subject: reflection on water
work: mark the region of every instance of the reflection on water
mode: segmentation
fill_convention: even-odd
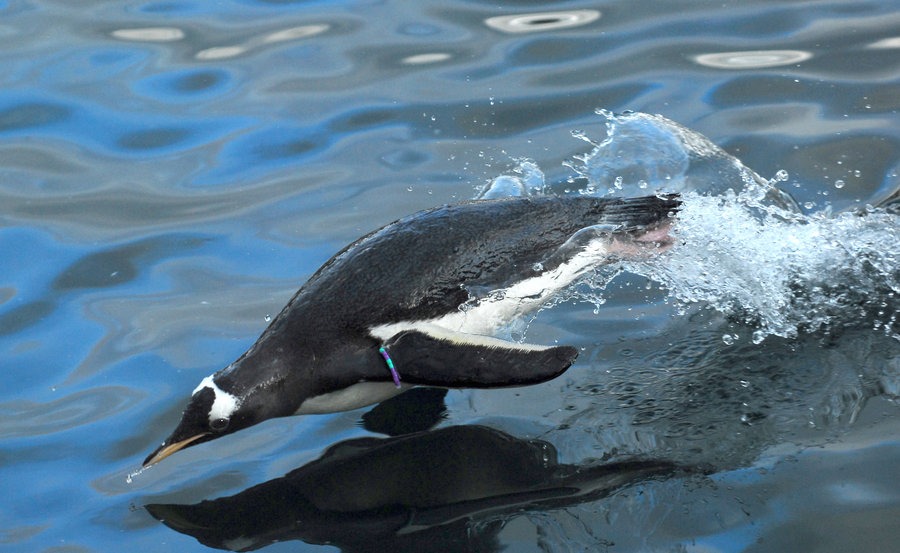
[[[710,67],[724,69],[740,69],[776,67],[801,63],[813,57],[812,53],[804,51],[792,50],[772,50],[766,51],[726,52],[696,55],[695,60],[698,64]]]
[[[517,33],[540,32],[576,27],[589,24],[600,18],[601,12],[594,10],[571,10],[573,11],[546,12],[517,15],[508,15],[491,17],[485,20],[486,26],[508,33]]]
[[[195,56],[197,60],[210,61],[232,58],[269,44],[298,40],[315,36],[324,33],[330,29],[330,24],[311,24],[287,28],[268,32],[262,36],[249,38],[243,44],[237,45],[208,47],[196,52]],[[172,42],[184,40],[187,36],[184,30],[173,27],[148,27],[144,28],[113,29],[110,34],[113,38],[125,41],[144,42]]]
[[[261,37],[249,39],[243,45],[222,46],[212,47],[201,50],[196,53],[196,59],[203,61],[207,61],[233,58],[264,45],[307,38],[329,31],[330,26],[326,24],[319,24],[294,27],[272,32]]]
[[[140,505],[229,497],[319,459],[329,446],[376,432],[419,432],[426,426],[487,425],[525,442],[538,437],[558,450],[558,466],[593,466],[640,457],[712,465],[710,479],[652,478],[599,499],[459,525],[460,532],[488,535],[507,550],[737,551],[809,549],[807,537],[860,551],[884,551],[897,543],[896,429],[898,389],[897,292],[890,277],[896,225],[879,207],[891,198],[898,215],[897,7],[887,2],[642,2],[567,10],[465,1],[404,3],[276,2],[147,2],[5,3],[0,31],[3,87],[0,91],[0,342],[2,352],[0,491],[7,500],[0,541],[9,551],[207,550],[150,517]],[[427,395],[411,395],[401,407],[278,421],[124,481],[179,416],[183,392],[245,350],[301,283],[342,246],[390,220],[474,194],[575,193],[643,195],[661,183],[713,198],[689,197],[683,248],[665,265],[603,275],[515,330],[535,342],[574,344],[582,353],[565,378],[530,388],[446,393],[446,405],[425,407]],[[792,236],[823,282],[783,262]],[[615,119],[616,137],[608,141],[594,108],[639,112]],[[764,221],[772,206],[797,212],[793,225]],[[784,193],[763,199],[746,191],[748,181],[768,191],[769,180]],[[266,549],[320,551],[322,547],[295,542]],[[667,266],[675,273],[653,275],[668,288],[640,276]],[[831,323],[818,326],[803,314],[825,316]]]
[[[413,65],[419,65],[424,64],[437,63],[451,59],[453,56],[449,53],[444,53],[436,52],[434,53],[425,53],[406,57],[401,60],[401,63]]]
[[[238,551],[254,550],[276,542],[295,540],[338,546],[344,552],[401,550],[406,551],[462,550],[500,551],[497,534],[502,529],[504,518],[524,510],[556,509],[601,498],[620,488],[656,477],[671,476],[678,468],[664,461],[636,461],[589,466],[559,465],[553,445],[539,440],[522,440],[489,428],[477,426],[456,426],[389,439],[362,438],[334,444],[318,459],[279,478],[260,484],[233,496],[187,505],[153,503],[145,506],[150,513],[175,530],[191,535],[207,546]]]
[[[891,37],[889,38],[881,39],[869,45],[870,48],[883,49],[895,49],[900,48],[900,37]]]
[[[111,36],[118,39],[128,41],[151,42],[167,42],[180,40],[185,37],[185,33],[180,29],[172,27],[148,27],[144,28],[118,29],[111,32]]]

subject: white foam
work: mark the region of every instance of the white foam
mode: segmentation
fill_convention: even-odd
[[[900,291],[900,235],[897,217],[884,212],[861,215],[849,213],[832,216],[824,214],[780,216],[777,210],[761,214],[756,205],[743,194],[720,197],[685,194],[674,233],[678,245],[656,263],[630,263],[627,268],[663,284],[681,305],[704,303],[758,328],[753,340],[759,342],[768,335],[792,337],[804,329],[814,330],[847,320],[862,318],[865,312],[877,313],[879,304],[883,304],[881,319],[872,324],[888,331],[897,324],[897,314],[889,305]]]
[[[600,109],[598,113],[606,120],[606,139],[596,140],[583,131],[573,131],[573,136],[591,143],[592,150],[566,163],[577,174],[570,182],[584,185],[577,193],[594,196],[636,196],[660,192],[681,194],[683,203],[675,220],[674,247],[665,255],[647,257],[612,266],[600,263],[577,281],[587,284],[565,295],[600,305],[612,269],[624,269],[665,285],[677,314],[685,314],[691,305],[710,307],[754,328],[753,340],[759,342],[769,335],[791,337],[802,331],[867,322],[874,329],[900,340],[900,218],[896,213],[867,207],[866,212],[832,214],[829,208],[807,215],[779,186],[790,178],[781,170],[768,182],[702,135],[658,115],[635,113],[616,115]],[[486,328],[509,314],[502,302],[489,306],[503,317],[491,317],[488,308],[468,318],[455,314],[442,323],[455,328]],[[505,187],[481,192],[501,196]],[[812,202],[804,202],[805,209],[812,209]]]

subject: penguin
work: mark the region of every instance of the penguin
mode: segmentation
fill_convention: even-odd
[[[537,439],[525,440],[485,426],[453,426],[390,438],[360,437],[331,445],[320,457],[280,477],[255,485],[234,495],[188,504],[147,503],[145,510],[170,528],[195,538],[207,547],[245,551],[260,549],[272,543],[300,540],[313,544],[329,544],[343,552],[376,551],[498,551],[492,546],[499,528],[487,522],[520,515],[524,512],[572,507],[606,497],[625,487],[652,480],[704,473],[703,467],[680,466],[665,460],[627,459],[609,463],[564,464],[552,443]]]
[[[345,411],[381,402],[412,386],[492,388],[535,384],[555,378],[571,366],[578,354],[574,347],[509,342],[492,336],[503,325],[536,309],[596,266],[623,258],[647,255],[670,247],[669,224],[680,203],[676,195],[633,198],[596,198],[588,196],[547,196],[476,200],[438,207],[395,221],[355,241],[328,260],[296,293],[256,342],[232,364],[205,378],[196,386],[175,430],[142,464],[147,467],[186,447],[204,443],[275,417]]]

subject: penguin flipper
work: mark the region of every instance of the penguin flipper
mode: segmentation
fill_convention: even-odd
[[[386,341],[384,345],[402,381],[413,384],[447,387],[462,387],[483,388],[526,385],[540,383],[556,377],[571,366],[578,354],[576,348],[568,346],[540,346],[513,343],[490,337],[479,336],[442,329],[438,333],[409,330],[398,333]]]

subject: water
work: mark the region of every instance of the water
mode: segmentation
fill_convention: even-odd
[[[601,112],[607,119],[607,138],[587,155],[578,157],[581,165],[572,167],[587,181],[586,192],[596,194],[602,183],[614,182],[607,194],[633,194],[649,188],[657,193],[680,191],[684,201],[673,235],[678,245],[644,267],[631,264],[627,269],[664,285],[671,296],[683,305],[697,303],[743,319],[748,326],[757,326],[753,340],[758,344],[768,335],[794,338],[803,330],[830,330],[874,315],[874,327],[899,340],[897,298],[900,289],[900,218],[887,206],[873,206],[832,214],[831,209],[805,214],[779,186],[790,177],[781,170],[768,182],[703,137],[661,117],[642,114],[615,115]]]
[[[511,332],[536,343],[571,343],[582,350],[576,365],[560,379],[529,388],[421,396],[401,410],[401,423],[439,419],[442,428],[479,422],[518,438],[552,444],[562,465],[584,467],[641,456],[700,468],[702,472],[645,478],[610,494],[481,515],[441,536],[478,535],[485,550],[734,551],[892,551],[897,543],[898,382],[896,213],[875,208],[898,190],[897,8],[885,2],[634,2],[620,5],[498,6],[473,2],[368,3],[148,2],[106,3],[9,2],[1,4],[0,175],[0,337],[3,353],[0,405],[0,543],[9,551],[205,551],[210,549],[156,521],[142,506],[153,503],[187,504],[234,494],[303,466],[343,439],[371,436],[385,410],[279,420],[181,453],[127,480],[178,419],[184,398],[200,379],[243,353],[304,279],[341,247],[373,228],[420,209],[485,193],[649,194],[663,188],[685,194],[676,246],[664,259],[598,275]],[[270,545],[266,551],[334,551],[312,539]],[[506,174],[504,189],[489,184]],[[402,545],[415,551],[414,533]]]

